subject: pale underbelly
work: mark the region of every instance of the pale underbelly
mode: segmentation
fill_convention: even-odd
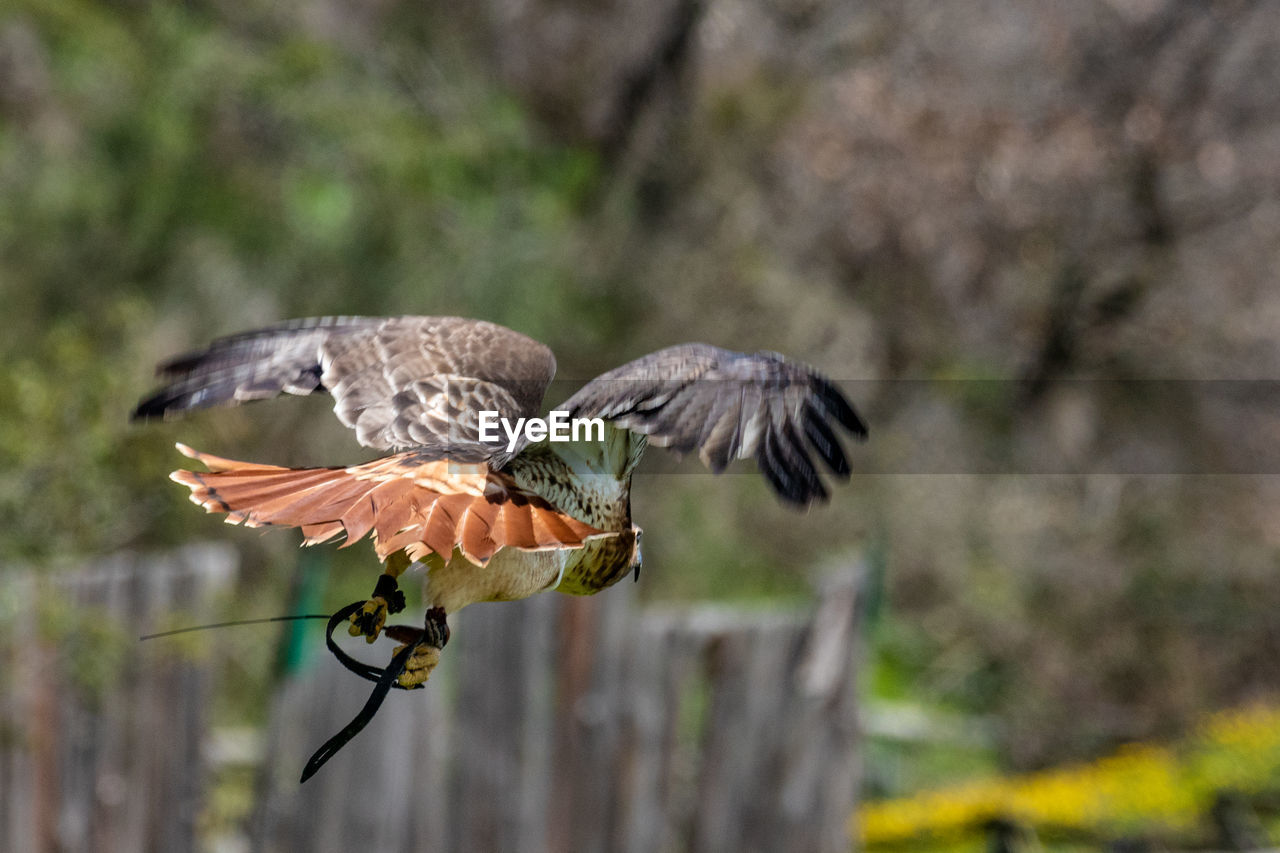
[[[542,551],[525,551],[514,548],[501,548],[483,567],[467,561],[456,549],[447,564],[435,556],[427,561],[426,595],[428,606],[441,606],[448,613],[453,613],[470,604],[487,601],[508,601],[522,599],[543,591],[558,588],[574,594],[591,594],[610,585],[626,574],[629,568],[632,545],[627,533],[589,541],[583,548]]]

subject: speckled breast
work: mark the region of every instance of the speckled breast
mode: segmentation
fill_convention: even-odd
[[[562,580],[555,590],[565,593],[579,595],[593,594],[615,583],[629,573],[638,561],[637,546],[639,528],[633,526],[617,535],[591,540],[582,548],[574,552],[567,565]]]

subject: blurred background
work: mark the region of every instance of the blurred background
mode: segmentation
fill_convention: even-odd
[[[319,629],[238,628],[137,645],[138,632],[226,618],[329,611],[368,594],[376,574],[368,548],[299,556],[294,535],[227,528],[193,508],[165,477],[179,462],[172,443],[275,464],[341,464],[366,458],[321,399],[291,400],[156,425],[126,422],[158,360],[227,333],[291,317],[333,314],[458,314],[501,322],[550,344],[561,365],[548,405],[618,362],[683,340],[791,354],[839,380],[871,424],[871,442],[849,449],[857,472],[828,505],[798,516],[779,505],[749,464],[715,479],[691,461],[650,453],[635,484],[634,514],[647,531],[642,579],[585,603],[477,607],[454,634],[460,643],[520,621],[551,657],[591,645],[601,622],[658,611],[709,637],[691,613],[815,614],[796,642],[819,648],[823,583],[843,571],[856,578],[855,626],[841,634],[862,731],[837,770],[860,779],[862,810],[840,841],[875,849],[1250,850],[1280,839],[1280,385],[1280,5],[1264,0],[931,3],[926,0],[489,0],[477,3],[311,0],[170,3],[8,0],[0,8],[0,296],[8,317],[0,343],[0,646],[0,837],[26,850],[103,849],[130,777],[54,754],[56,743],[102,744],[102,721],[137,709],[112,693],[173,669],[155,714],[189,736],[181,843],[135,826],[147,849],[293,849],[282,829],[261,830],[274,774],[293,778],[306,754],[360,708],[365,685],[335,676],[333,690],[352,692],[333,720],[301,731],[302,757],[278,751],[281,695],[323,660]],[[716,849],[698,811],[674,819],[658,849]],[[173,571],[164,593],[131,591],[124,627],[108,616],[108,588]],[[388,703],[383,718],[469,695],[441,666],[443,686]],[[546,792],[520,813],[557,845],[556,797]],[[573,672],[536,708],[560,714]],[[58,798],[78,785],[92,805],[77,813]],[[165,710],[182,695],[201,696],[191,718]],[[717,720],[715,693],[690,705]],[[506,778],[537,787],[525,763]],[[367,778],[342,777],[347,802]]]

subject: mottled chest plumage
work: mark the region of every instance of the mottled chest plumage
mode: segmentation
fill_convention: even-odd
[[[608,429],[605,442],[545,444],[527,449],[505,469],[522,487],[536,493],[561,511],[595,528],[616,534],[592,539],[581,548],[569,551],[564,571],[554,588],[562,592],[581,595],[592,594],[618,581],[638,565],[640,529],[631,522],[630,487],[631,473],[644,439],[622,431]]]
[[[617,582],[636,569],[640,562],[640,528],[633,526],[615,535],[589,540],[584,547],[571,553],[563,575],[555,589],[563,593],[589,596]]]
[[[539,495],[559,510],[600,530],[625,532],[631,528],[630,505],[630,466],[615,464],[611,457],[616,451],[611,442],[597,444],[565,443],[555,445],[545,444],[528,448],[504,469],[521,487]],[[613,436],[625,437],[629,434],[615,431]]]

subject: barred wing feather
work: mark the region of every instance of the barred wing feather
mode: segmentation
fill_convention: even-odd
[[[836,478],[847,478],[851,469],[832,424],[837,423],[860,440],[867,436],[866,425],[836,385],[809,367],[775,353],[744,354],[703,344],[685,344],[664,349],[621,366],[591,381],[562,405],[574,417],[602,417],[618,427],[644,435],[650,443],[683,453],[695,451],[706,466],[719,474],[732,460],[754,457],[761,472],[781,499],[800,506],[827,499],[828,495],[811,454],[815,454]]]

